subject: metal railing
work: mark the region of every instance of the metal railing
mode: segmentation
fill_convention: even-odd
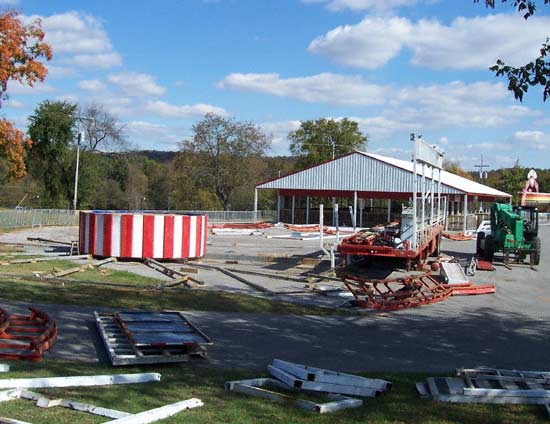
[[[256,211],[256,218],[254,211],[168,211],[165,213],[200,214],[207,215],[209,223],[222,223],[251,222],[260,221],[275,222],[277,217],[277,212],[268,210],[266,211]]]
[[[19,228],[43,226],[65,226],[78,225],[78,214],[71,210],[49,209],[12,209],[8,210],[0,210],[0,228],[10,229],[11,228]]]

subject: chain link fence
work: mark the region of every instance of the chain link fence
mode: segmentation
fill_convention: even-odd
[[[78,225],[78,214],[71,210],[47,209],[13,209],[9,210],[0,210],[0,228],[10,229],[11,228],[19,228],[43,226],[71,226]]]
[[[13,228],[29,228],[41,226],[67,226],[78,225],[78,214],[70,210],[48,209],[12,209],[8,210],[0,210],[0,228],[10,229]],[[256,221],[276,221],[276,211],[258,211],[255,216],[253,211],[141,211],[144,213],[188,214],[203,214],[208,216],[209,223],[253,222]]]

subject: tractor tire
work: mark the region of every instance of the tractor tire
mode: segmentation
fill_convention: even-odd
[[[478,234],[477,232],[476,249],[476,254],[478,258],[483,258],[484,256],[484,250],[482,246],[483,241],[485,238],[485,233],[483,232],[479,232]]]
[[[484,248],[484,259],[487,261],[492,263],[494,259],[495,249],[495,241],[492,235],[488,235],[485,239]]]
[[[533,247],[532,250],[530,259],[532,264],[535,265],[539,265],[540,261],[541,251],[541,240],[539,237],[535,237],[532,242]]]

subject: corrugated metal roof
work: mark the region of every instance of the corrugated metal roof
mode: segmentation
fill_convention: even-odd
[[[278,178],[256,185],[257,189],[315,190],[404,193],[412,193],[412,181],[413,163],[406,161],[375,154],[356,151],[327,162]],[[443,171],[441,176],[442,182],[442,194],[466,194],[496,197],[510,197],[508,194],[448,172]],[[418,166],[419,180],[421,179],[422,168]],[[428,181],[432,179],[429,171],[426,175]]]

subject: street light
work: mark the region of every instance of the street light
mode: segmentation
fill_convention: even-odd
[[[94,118],[80,117],[75,117],[78,122],[77,148],[75,172],[74,194],[73,201],[73,211],[76,212],[77,208],[77,197],[78,187],[79,165],[79,157],[80,145],[84,134],[81,128],[82,121],[87,120],[85,121],[94,122]]]

